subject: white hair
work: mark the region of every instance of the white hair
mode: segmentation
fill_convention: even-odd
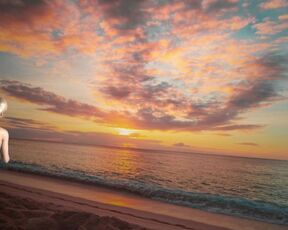
[[[7,111],[8,106],[7,102],[4,98],[0,97],[0,116],[3,116],[3,114],[6,110]]]

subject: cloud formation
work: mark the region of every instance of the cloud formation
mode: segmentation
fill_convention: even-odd
[[[247,146],[258,147],[259,145],[259,144],[252,142],[242,142],[237,144],[241,145],[245,145]]]
[[[70,116],[89,117],[93,117],[97,118],[103,116],[103,114],[100,110],[93,106],[83,103],[78,102],[74,100],[66,99],[65,97],[57,95],[54,93],[47,91],[40,87],[34,87],[29,84],[25,84],[18,81],[1,80],[1,86],[4,91],[10,95],[20,99],[25,100],[29,102],[44,106],[44,108],[39,108],[42,110],[49,111]]]
[[[181,142],[177,143],[176,143],[172,146],[176,147],[180,147],[183,148],[188,147],[189,149],[190,145],[187,145]]]
[[[40,122],[32,119],[27,119],[12,117],[6,117],[5,120],[0,120],[0,124],[10,129],[9,130],[10,138],[35,140],[52,141],[64,143],[78,144],[89,145],[97,145],[125,147],[125,144],[128,143],[132,147],[147,148],[147,145],[156,148],[163,148],[160,141],[147,139],[143,140],[126,136],[96,132],[65,131],[64,132],[49,124],[44,122]]]
[[[271,20],[268,18],[267,18],[262,22],[260,22],[254,25],[254,27],[257,31],[256,33],[260,35],[273,35],[279,33],[288,29],[288,22],[284,20],[282,22],[281,17],[279,22],[278,22]],[[282,17],[283,19],[283,16]]]
[[[287,1],[283,0],[269,0],[271,1],[266,1],[260,4],[260,7],[265,10],[272,9],[277,9],[279,8],[288,7],[288,5]]]
[[[40,105],[39,109],[64,115],[76,117],[88,118],[100,123],[105,123],[114,126],[118,126],[120,120],[123,124],[130,125],[129,128],[149,129],[168,130],[220,130],[224,131],[233,130],[249,130],[263,127],[263,125],[251,124],[232,124],[237,115],[245,110],[259,106],[261,102],[270,100],[276,98],[277,95],[270,86],[256,84],[247,90],[239,93],[231,98],[221,110],[213,105],[198,105],[199,111],[191,114],[188,109],[185,120],[180,120],[175,116],[163,113],[163,111],[150,108],[141,108],[136,111],[136,115],[128,111],[116,110],[103,111],[95,106],[75,101],[45,90],[39,87],[34,87],[29,84],[25,84],[18,81],[1,80],[1,89],[8,94],[16,98]],[[200,119],[197,121],[194,120],[194,114],[198,114]],[[166,90],[168,86],[164,84],[159,88]],[[202,113],[203,110],[208,113]]]
[[[265,42],[271,36],[278,36],[288,27],[284,16],[259,19],[254,15],[240,13],[241,2],[234,0],[172,1],[95,0],[69,1],[40,1],[20,0],[18,1],[0,1],[0,50],[26,57],[48,60],[59,57],[73,57],[77,59],[78,55],[86,55],[92,63],[96,63],[88,82],[88,86],[102,106],[97,106],[72,100],[62,95],[58,95],[43,88],[19,81],[1,80],[1,89],[11,96],[38,105],[40,110],[76,117],[93,120],[107,125],[138,129],[190,131],[211,130],[215,131],[248,130],[264,127],[265,124],[247,124],[240,121],[245,113],[271,104],[283,98],[276,85],[285,78],[287,58],[279,51],[283,42]],[[281,1],[274,0],[263,4],[255,3],[259,9],[277,9],[287,6]],[[245,37],[241,32],[254,30],[253,39]]]

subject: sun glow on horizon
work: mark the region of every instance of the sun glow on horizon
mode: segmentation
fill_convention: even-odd
[[[135,133],[135,131],[133,130],[122,128],[118,128],[116,129],[119,135],[126,136],[130,135]]]

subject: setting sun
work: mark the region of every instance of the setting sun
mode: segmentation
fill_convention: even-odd
[[[133,130],[121,128],[118,128],[116,129],[119,135],[127,136],[134,133],[136,132]]]

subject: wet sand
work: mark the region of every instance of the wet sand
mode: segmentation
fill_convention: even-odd
[[[223,215],[211,213],[152,200],[137,196],[132,194],[89,185],[48,177],[18,172],[14,172],[5,170],[0,170],[0,229],[88,229],[109,229],[114,230],[123,229],[143,229],[176,230],[186,229],[195,230],[225,230],[232,229],[251,230],[255,229],[270,230],[284,230],[288,226],[277,225]]]

